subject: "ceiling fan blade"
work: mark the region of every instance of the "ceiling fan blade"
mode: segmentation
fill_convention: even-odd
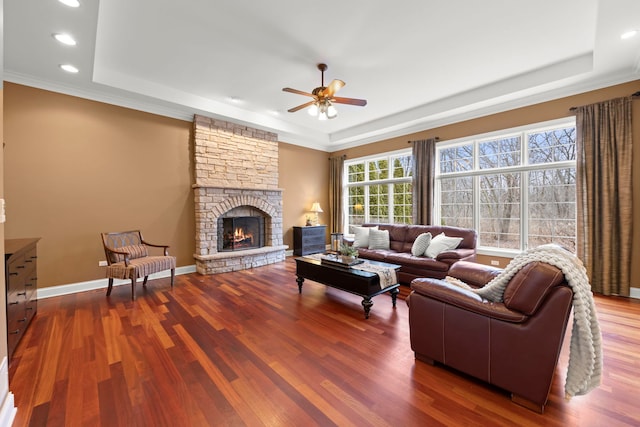
[[[333,102],[341,104],[346,104],[360,106],[365,106],[367,103],[367,101],[363,99],[347,98],[338,97],[334,97],[330,100]]]
[[[310,93],[301,91],[296,89],[288,88],[283,88],[282,90],[286,92],[295,93],[293,94],[298,94],[315,98],[315,95],[314,95]]]
[[[322,95],[328,97],[332,97],[338,90],[344,86],[345,86],[345,82],[338,79],[333,79],[329,84],[322,92]]]
[[[292,108],[287,111],[292,113],[300,110],[312,105],[315,101],[310,101],[306,103],[305,103],[293,108]]]

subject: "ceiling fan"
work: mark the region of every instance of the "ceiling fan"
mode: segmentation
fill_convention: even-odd
[[[316,66],[321,72],[321,86],[316,88],[310,93],[290,88],[283,88],[283,91],[315,98],[313,100],[287,110],[292,113],[310,106],[308,111],[310,115],[317,116],[319,120],[331,119],[337,117],[337,111],[333,104],[346,104],[360,106],[365,106],[368,102],[363,99],[347,98],[334,96],[337,91],[345,85],[345,82],[337,79],[332,80],[328,86],[324,86],[324,72],[328,68],[326,64],[321,63]]]

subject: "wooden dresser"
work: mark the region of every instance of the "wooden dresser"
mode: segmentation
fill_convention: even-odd
[[[7,325],[8,357],[9,361],[16,347],[37,311],[37,243],[40,238],[27,238],[23,239],[11,239],[5,240],[5,269],[7,312]]]
[[[294,255],[299,256],[315,253],[321,253],[326,251],[326,225],[319,225],[317,226],[306,226],[302,227],[296,226],[293,227],[294,234],[293,243],[294,249],[293,251]]]

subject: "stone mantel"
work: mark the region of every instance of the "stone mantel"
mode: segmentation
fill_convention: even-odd
[[[191,189],[208,188],[228,190],[249,191],[259,191],[263,192],[267,191],[280,192],[280,193],[284,191],[284,189],[278,188],[269,188],[261,187],[263,188],[253,187],[226,186],[220,186],[222,185],[212,183],[211,185],[204,183],[206,184],[193,184]]]

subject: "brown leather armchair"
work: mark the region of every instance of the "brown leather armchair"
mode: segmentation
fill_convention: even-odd
[[[531,262],[513,276],[507,285],[502,303],[488,302],[473,292],[443,280],[423,278],[413,280],[411,284],[412,291],[408,297],[411,348],[415,353],[416,359],[432,364],[439,362],[511,392],[512,401],[541,413],[544,411],[572,306],[573,291],[566,283],[564,275],[557,267],[541,262]],[[482,287],[500,273],[500,269],[471,262],[459,261],[451,266],[449,276],[456,278],[475,288]]]

